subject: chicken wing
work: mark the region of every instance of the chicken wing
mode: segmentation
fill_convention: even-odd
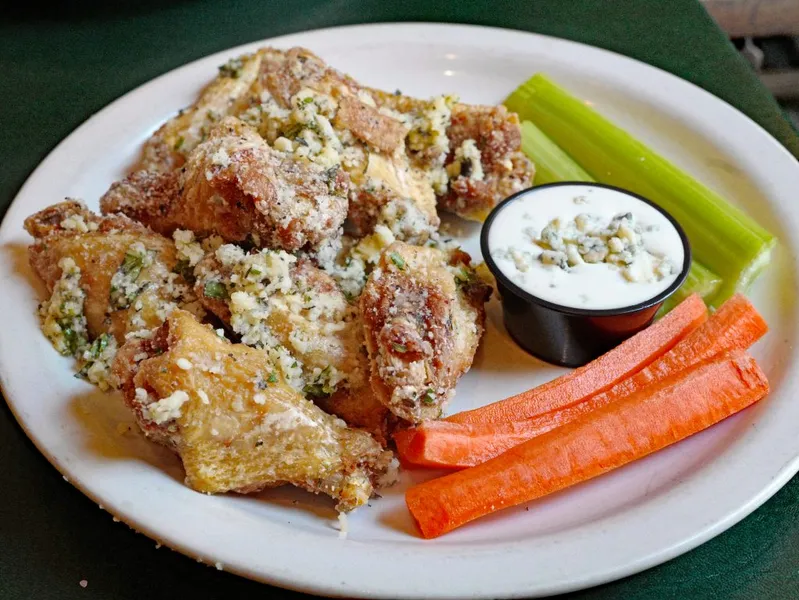
[[[376,224],[386,224],[399,239],[423,242],[437,229],[439,222],[435,207],[434,174],[411,163],[404,150],[406,137],[413,127],[405,116],[395,112],[379,110],[369,91],[347,76],[330,67],[310,51],[298,47],[285,51],[269,48],[264,50],[260,76],[252,94],[253,106],[240,115],[243,120],[253,123],[267,140],[276,147],[327,167],[340,164],[351,177],[349,218],[359,235],[370,233]],[[440,128],[443,136],[445,122]]]
[[[144,223],[160,233],[170,235],[176,229],[188,229],[200,234],[216,233],[229,242],[250,241],[259,247],[267,247],[296,251],[304,248],[315,249],[339,235],[347,210],[348,177],[344,171],[301,161],[269,147],[257,132],[234,117],[227,117],[212,129],[206,140],[195,147],[179,172],[154,173],[138,172],[113,185],[100,201],[103,213],[121,212]]]
[[[225,245],[204,259],[197,268],[196,292],[206,308],[218,316],[245,344],[263,349],[285,368],[289,384],[328,411],[341,417],[350,425],[367,429],[382,441],[386,440],[388,411],[375,397],[369,384],[369,364],[364,345],[363,330],[357,305],[350,303],[331,277],[317,268],[308,259],[298,259],[286,253],[267,250],[249,253],[234,245]]]
[[[77,357],[82,363],[80,372],[103,389],[113,385],[107,378],[108,361],[127,335],[143,334],[160,325],[171,310],[178,306],[193,307],[195,311],[202,311],[188,279],[190,261],[184,253],[185,245],[178,249],[174,242],[121,215],[97,216],[77,201],[65,201],[27,217],[24,228],[36,239],[29,249],[29,260],[33,269],[46,285],[51,297],[39,307],[43,331],[60,353]]]
[[[507,197],[532,185],[534,170],[532,164],[521,151],[521,134],[518,116],[507,111],[504,106],[478,106],[458,104],[453,107],[451,121],[448,131],[450,150],[446,167],[449,178],[448,192],[439,198],[440,207],[467,219],[483,221],[494,206]]]
[[[315,493],[324,493],[336,499],[338,511],[349,511],[366,503],[378,487],[392,482],[397,465],[392,453],[384,450],[368,433],[348,428],[342,421],[326,413],[304,398],[288,382],[280,364],[274,362],[267,352],[240,344],[232,344],[198,322],[187,311],[175,310],[151,339],[131,341],[120,349],[113,368],[122,385],[125,401],[133,411],[141,428],[148,437],[173,449],[181,458],[186,474],[186,485],[207,494],[234,491],[243,493],[289,483]]]
[[[377,267],[370,275],[360,300],[366,336],[366,343],[371,362],[371,383],[377,396],[395,416],[412,423],[440,417],[445,404],[453,396],[457,379],[470,368],[483,332],[485,316],[484,304],[490,294],[490,287],[480,281],[471,269],[469,256],[459,250],[447,252],[434,248],[412,246],[397,241],[383,252]]]

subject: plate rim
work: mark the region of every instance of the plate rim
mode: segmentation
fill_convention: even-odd
[[[198,58],[168,71],[126,92],[86,119],[55,146],[28,176],[9,205],[0,225],[0,239],[5,237],[12,216],[23,209],[19,200],[41,172],[45,172],[60,151],[93,123],[101,120],[113,110],[147,88],[156,87],[164,80],[207,61],[242,52],[266,44],[282,44],[293,38],[322,33],[344,33],[354,30],[388,28],[430,28],[488,30],[497,33],[530,36],[585,49],[593,53],[608,55],[616,61],[628,62],[657,72],[690,87],[732,110],[766,136],[774,148],[783,153],[799,166],[796,158],[775,138],[754,120],[730,104],[697,85],[660,68],[610,50],[571,40],[522,30],[470,24],[423,22],[382,22],[374,23],[328,27],[291,33],[275,37],[252,41]],[[639,560],[597,576],[575,580],[535,591],[534,594],[562,593],[596,585],[628,576],[669,560],[701,544],[727,529],[747,516],[780,489],[799,469],[799,454],[785,464],[769,484],[737,510],[722,516],[691,538]],[[395,589],[359,589],[337,584],[302,581],[291,575],[269,574],[244,568],[225,568],[232,572],[267,583],[290,589],[318,594],[379,597],[394,597],[399,593],[405,597],[470,598],[497,597],[497,594],[487,592],[469,593],[435,590],[433,595],[428,591],[419,589],[399,591]],[[69,470],[55,454],[51,454],[40,440],[33,435],[21,411],[11,399],[10,386],[5,373],[5,365],[0,364],[0,389],[14,417],[37,449],[68,481],[94,502],[98,501],[88,484],[70,476]],[[165,544],[190,557],[201,559],[197,552],[186,546],[180,540],[160,537],[145,524],[116,506],[113,514],[133,529]],[[508,592],[503,590],[499,595],[503,597],[530,596],[531,592],[525,588]]]

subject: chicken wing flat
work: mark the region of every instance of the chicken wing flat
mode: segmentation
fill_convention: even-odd
[[[470,266],[469,256],[458,250],[447,252],[434,248],[413,246],[396,241],[383,252],[377,267],[369,276],[360,301],[368,351],[371,361],[371,382],[377,396],[395,416],[412,423],[440,417],[444,406],[453,395],[457,379],[470,368],[483,332],[485,316],[484,304],[490,294],[490,288],[479,280]]]
[[[255,130],[233,117],[227,117],[215,126],[204,140],[189,153],[181,170],[161,173],[140,171],[113,185],[100,201],[103,213],[120,212],[140,221],[162,234],[169,235],[176,229],[189,229],[200,235],[217,234],[229,242],[249,241],[258,246],[296,251],[304,248],[313,249],[338,236],[347,212],[348,176],[338,167],[327,168],[294,158],[271,148]]]
[[[349,302],[334,280],[306,259],[299,259],[284,252],[265,250],[249,253],[234,245],[224,245],[203,260],[197,268],[196,292],[205,307],[220,318],[245,344],[263,349],[284,367],[289,384],[329,412],[338,415],[350,425],[367,429],[382,441],[386,440],[388,411],[376,398],[369,383],[369,363],[364,344],[362,324],[357,305]]]
[[[348,511],[366,503],[380,485],[392,482],[396,465],[391,452],[385,450],[366,432],[349,428],[340,420],[324,412],[300,394],[287,382],[285,373],[266,351],[228,342],[185,311],[175,310],[151,339],[131,341],[120,349],[113,368],[122,385],[125,401],[133,411],[141,428],[148,437],[173,449],[181,458],[186,474],[186,485],[207,494],[233,491],[245,493],[283,484],[292,484],[312,492],[327,494],[336,500],[338,511]]]
[[[77,201],[66,201],[34,214],[25,220],[25,228],[36,239],[29,249],[29,258],[32,268],[45,284],[51,296],[39,307],[43,331],[60,353],[74,356],[83,362],[81,371],[88,379],[104,388],[112,385],[107,378],[108,361],[127,335],[144,334],[162,323],[169,312],[178,306],[193,306],[201,311],[190,283],[184,276],[185,257],[174,242],[121,215],[99,217]]]

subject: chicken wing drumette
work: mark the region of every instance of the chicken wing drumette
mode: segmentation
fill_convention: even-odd
[[[366,432],[349,428],[339,419],[324,412],[290,386],[280,365],[274,362],[267,352],[240,344],[231,344],[185,311],[175,310],[151,339],[131,341],[121,348],[114,363],[114,372],[121,382],[125,400],[134,413],[141,428],[149,438],[174,450],[182,460],[188,486],[204,493],[238,492],[245,493],[283,484],[290,484],[335,498],[339,511],[348,511],[366,503],[378,487],[393,481],[395,462],[392,453],[385,450]]]
[[[327,168],[300,160],[270,147],[257,132],[234,117],[227,117],[215,126],[204,140],[190,152],[180,170],[161,173],[140,171],[113,185],[100,201],[103,213],[123,213],[168,236],[176,229],[188,229],[200,235],[218,234],[226,241],[239,243],[247,241],[257,246],[283,249],[292,252],[302,249],[313,251],[338,236],[347,212],[348,177],[344,171],[335,167]]]
[[[384,251],[377,267],[369,276],[360,301],[371,365],[371,381],[378,398],[399,418],[412,423],[439,417],[446,402],[453,396],[457,379],[470,368],[482,334],[485,316],[484,304],[490,294],[490,288],[478,279],[471,268],[468,255],[458,250],[447,252],[435,248],[411,246],[397,241]]]

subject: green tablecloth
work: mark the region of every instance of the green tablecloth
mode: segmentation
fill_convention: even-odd
[[[4,211],[27,176],[53,146],[86,118],[123,93],[153,77],[198,57],[249,41],[297,31],[335,25],[379,21],[454,21],[515,28],[577,40],[626,54],[675,73],[703,87],[745,112],[799,156],[799,140],[775,103],[695,0],[507,0],[479,1],[415,0],[392,3],[384,0],[226,1],[92,1],[72,8],[44,9],[41,2],[16,3],[0,25],[0,209]],[[63,599],[172,598],[177,594],[202,598],[258,596],[300,597],[200,565],[128,530],[65,482],[28,441],[3,402],[0,412],[0,483],[0,599]],[[794,481],[738,526],[685,556],[631,578],[571,596],[575,598],[608,599],[799,598],[799,479]]]

